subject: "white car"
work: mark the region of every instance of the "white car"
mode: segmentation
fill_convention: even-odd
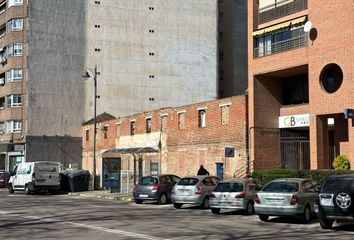
[[[44,162],[33,162],[21,163],[15,166],[15,167],[11,174],[12,175],[9,181],[8,190],[9,188],[9,193],[14,193],[14,191],[23,191],[27,194],[33,192],[37,192],[41,190],[45,190],[54,193],[58,191],[60,187],[60,163],[56,162],[42,161]]]

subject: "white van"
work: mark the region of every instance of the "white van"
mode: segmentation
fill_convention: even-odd
[[[54,162],[42,161],[44,162],[31,162],[21,163],[15,166],[14,170],[10,179],[8,188],[10,193],[12,193],[16,190],[17,191],[23,191],[27,194],[33,192],[37,192],[41,190],[46,190],[52,193],[54,193],[58,191],[60,187],[60,163]]]

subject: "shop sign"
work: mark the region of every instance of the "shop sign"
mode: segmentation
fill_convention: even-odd
[[[14,145],[14,151],[17,152],[23,152],[24,150],[24,145]]]
[[[310,115],[308,114],[300,114],[302,115],[297,115],[283,116],[279,117],[279,128],[286,128],[303,127],[308,127],[310,124]]]

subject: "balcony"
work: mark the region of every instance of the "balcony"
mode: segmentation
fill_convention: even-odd
[[[273,4],[264,7],[259,9],[258,23],[259,25],[282,17],[287,16],[294,13],[299,12],[308,8],[308,0],[283,0],[281,1],[277,1]]]
[[[304,34],[297,37],[291,38],[286,40],[264,45],[265,46],[254,48],[254,58],[257,58],[265,56],[290,50],[307,46],[308,42],[308,39],[306,34]]]

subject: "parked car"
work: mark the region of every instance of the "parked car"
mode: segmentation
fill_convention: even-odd
[[[52,194],[58,191],[60,187],[60,181],[59,177],[60,167],[60,162],[40,161],[38,162],[32,162],[20,163],[16,166],[12,172],[8,187],[9,193],[14,193],[14,191],[23,191],[27,194],[33,192],[37,192],[41,190],[50,191]]]
[[[10,172],[5,172],[7,171],[0,173],[0,188],[4,188],[8,186],[8,184],[10,177],[11,177]]]
[[[200,205],[204,208],[209,208],[209,195],[215,187],[220,180],[220,178],[213,176],[195,176],[191,177],[186,177],[181,179],[174,187],[172,191],[172,202],[175,208],[181,208],[183,204],[196,204]]]
[[[239,180],[222,181],[218,182],[214,190],[209,195],[209,203],[212,213],[219,214],[221,209],[226,209],[245,210],[247,214],[251,215],[254,211],[254,202],[258,186],[255,180],[251,179],[237,179]]]
[[[260,220],[264,221],[268,221],[269,216],[297,216],[302,218],[305,223],[309,222],[314,215],[314,206],[317,195],[316,187],[317,181],[309,179],[287,178],[289,179],[279,179],[272,181],[265,186],[262,190],[257,193],[255,200],[255,211],[259,216]]]
[[[160,204],[166,204],[171,198],[171,194],[173,186],[181,179],[177,175],[165,174],[164,175],[150,176],[143,176],[135,186],[133,190],[133,196],[136,203],[140,205],[143,201],[150,200],[156,200]]]
[[[320,225],[324,229],[331,229],[335,220],[338,221],[349,220],[354,221],[354,174],[350,175],[341,175],[328,177],[324,182],[320,191],[318,198],[316,199],[315,210],[316,214],[319,218]]]

